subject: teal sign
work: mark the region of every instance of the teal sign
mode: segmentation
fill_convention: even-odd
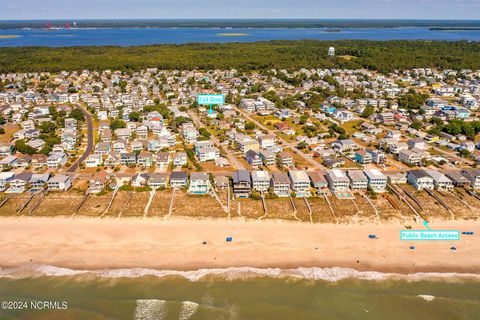
[[[224,95],[222,94],[202,94],[197,96],[197,103],[200,105],[219,105],[224,104]]]
[[[411,241],[430,240],[460,240],[460,232],[457,230],[401,230],[400,237],[401,240]]]

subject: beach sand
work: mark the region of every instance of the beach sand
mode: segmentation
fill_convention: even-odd
[[[0,39],[13,39],[18,38],[21,36],[19,35],[0,35]]]
[[[431,229],[450,229],[476,231],[474,236],[462,236],[460,241],[419,241],[414,243],[399,240],[399,233],[405,226],[398,224],[378,224],[350,225],[315,224],[266,221],[250,222],[215,220],[186,220],[138,219],[40,218],[21,217],[0,219],[0,267],[13,267],[31,264],[42,264],[81,270],[128,268],[148,268],[162,270],[195,270],[203,268],[250,267],[266,268],[327,267],[343,267],[366,271],[393,272],[397,273],[444,272],[480,273],[480,221],[430,222]],[[372,240],[367,237],[373,232],[380,239]],[[420,224],[412,225],[413,229],[425,229]],[[408,248],[412,243],[418,248],[414,252]],[[452,244],[458,248],[457,253],[450,250]],[[225,242],[228,236],[234,237],[232,242]]]
[[[237,37],[248,36],[248,34],[246,33],[219,33],[216,35],[226,37]]]

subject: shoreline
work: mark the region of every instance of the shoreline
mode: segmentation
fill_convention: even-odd
[[[460,241],[399,241],[399,232],[405,227],[400,223],[351,225],[315,224],[275,221],[254,221],[250,222],[217,220],[174,219],[167,221],[159,219],[141,219],[45,218],[19,217],[15,218],[0,218],[0,267],[5,268],[16,268],[31,265],[43,265],[76,270],[99,270],[138,269],[193,271],[204,269],[251,268],[267,269],[328,268],[348,268],[363,272],[393,273],[402,275],[422,273],[457,273],[480,274],[480,221],[455,221],[431,222],[432,229],[450,229],[475,231],[475,236],[461,236]],[[372,240],[367,237],[373,232],[380,239]],[[411,244],[417,247],[415,251],[407,249]],[[450,246],[457,246],[458,252],[452,252]],[[412,229],[423,229],[421,225],[415,224]],[[226,242],[226,237],[233,237],[233,242]]]
[[[20,279],[44,277],[75,277],[80,280],[96,278],[115,279],[133,279],[146,277],[161,278],[182,278],[193,282],[198,281],[219,278],[226,281],[237,280],[245,280],[259,278],[306,280],[334,282],[350,279],[370,281],[403,280],[411,282],[430,281],[480,281],[480,273],[434,272],[400,273],[372,271],[360,271],[352,268],[338,267],[300,267],[292,269],[273,268],[237,267],[202,269],[188,271],[147,269],[143,268],[119,269],[76,270],[48,265],[39,265],[31,264],[16,267],[6,268],[0,267],[0,278]]]

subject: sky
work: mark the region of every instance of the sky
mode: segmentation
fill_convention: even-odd
[[[0,20],[43,19],[142,19],[193,18],[236,18],[240,19],[257,18],[277,18],[346,19],[473,19],[480,19],[480,0],[0,0]]]

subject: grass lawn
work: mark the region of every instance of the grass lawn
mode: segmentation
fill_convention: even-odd
[[[362,120],[355,120],[346,122],[340,125],[341,127],[345,129],[347,134],[350,135],[356,132],[361,130],[359,127],[361,123],[362,123],[366,120],[360,119]],[[353,128],[356,127],[358,128]]]
[[[19,126],[15,124],[9,124],[4,127],[5,131],[5,134],[1,134],[0,137],[0,143],[6,143],[12,140],[13,136],[14,133],[20,130]]]

